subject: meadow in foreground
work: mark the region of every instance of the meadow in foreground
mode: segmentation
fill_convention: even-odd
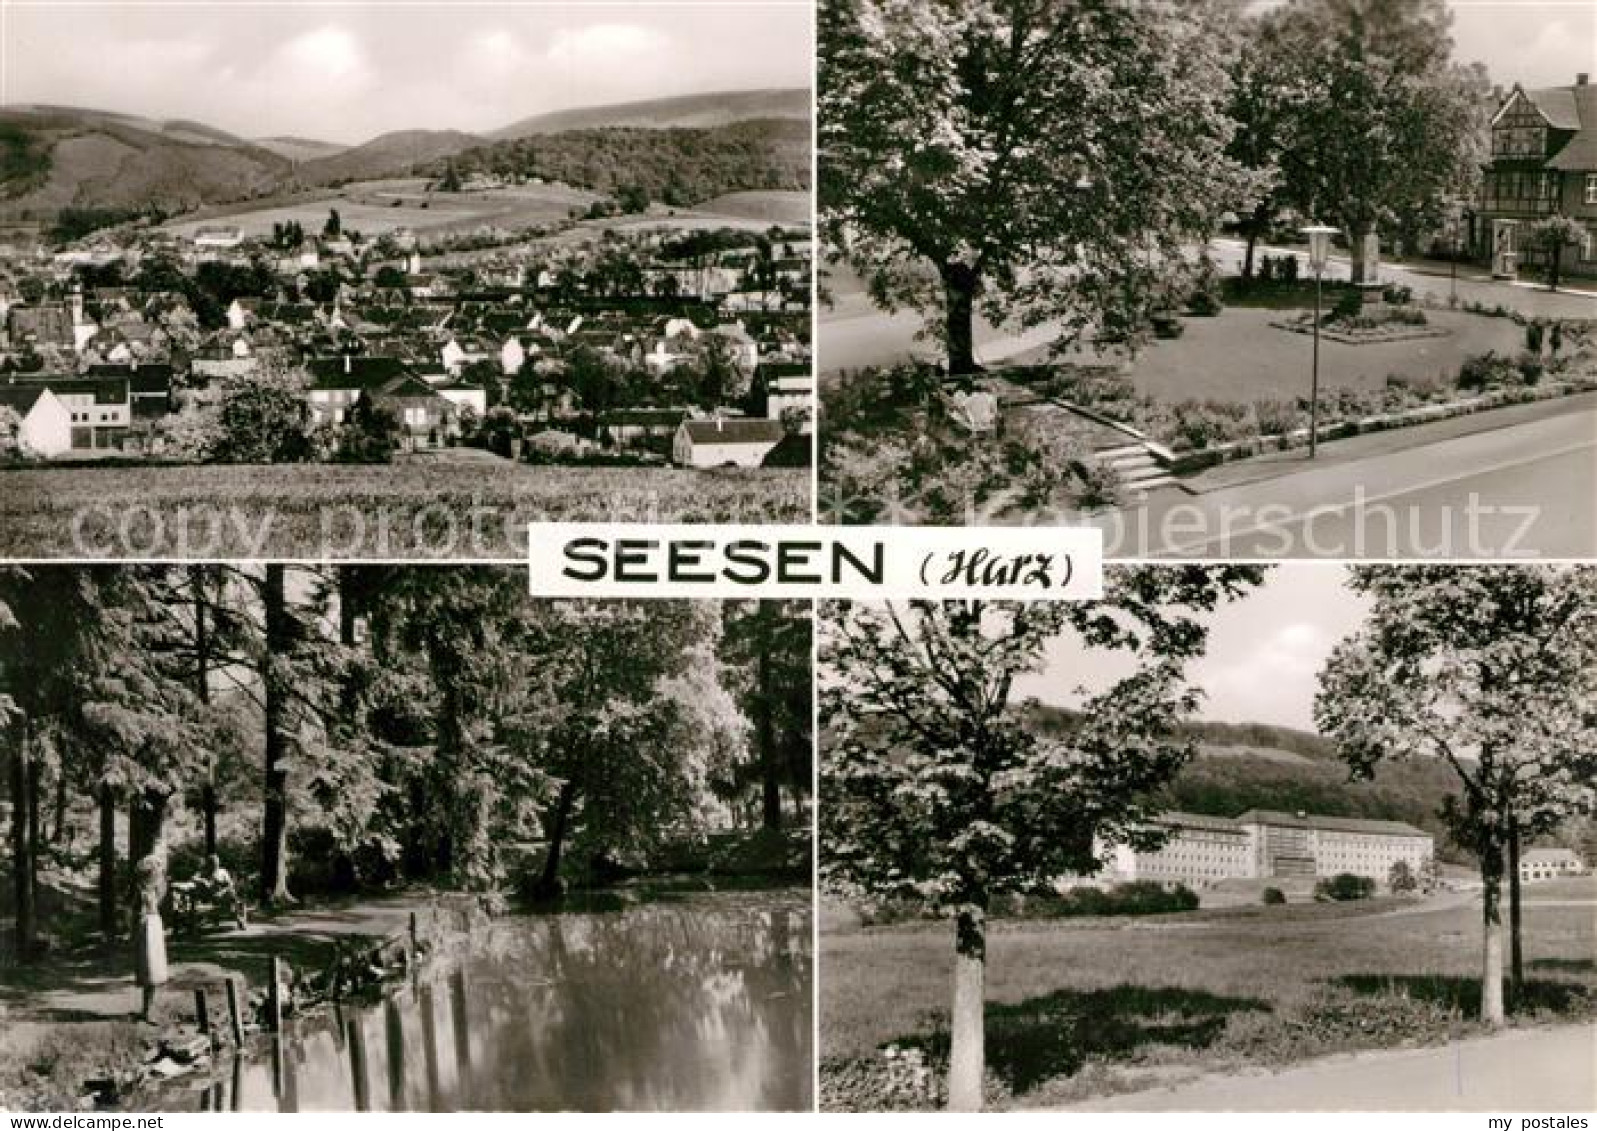
[[[809,520],[810,476],[808,469],[699,471],[672,469],[541,467],[504,462],[460,463],[418,458],[389,465],[228,465],[10,470],[0,474],[0,555],[19,558],[155,558],[159,557],[513,559],[525,556],[528,524],[557,521],[780,523]]]
[[[1442,1044],[1478,1030],[1480,909],[1476,898],[1453,895],[1429,902],[1382,899],[1365,903],[1245,907],[1131,918],[996,923],[989,937],[987,1025],[989,1103],[1008,1106],[1047,1106],[1178,1082],[1197,1073],[1283,1065],[1340,1052]],[[821,936],[821,1093],[823,1110],[939,1107],[948,1046],[948,993],[953,958],[947,922],[925,922],[859,929],[834,917]],[[1597,886],[1588,879],[1527,890],[1525,909],[1526,992],[1516,1024],[1597,1017],[1597,926],[1590,909]]]

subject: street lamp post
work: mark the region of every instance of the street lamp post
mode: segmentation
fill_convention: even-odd
[[[1313,351],[1312,355],[1309,458],[1314,460],[1317,450],[1319,349],[1322,302],[1322,283],[1323,271],[1328,261],[1331,237],[1338,229],[1322,225],[1311,225],[1300,230],[1309,240],[1309,260],[1314,273],[1316,286],[1313,328]]]

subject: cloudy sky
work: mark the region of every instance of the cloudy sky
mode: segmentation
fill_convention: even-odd
[[[351,144],[404,127],[488,131],[546,111],[707,91],[810,86],[810,15],[808,3],[495,3],[448,0],[342,4],[300,0],[156,4],[122,3],[56,5],[26,1],[5,4],[0,102],[65,104],[155,117],[197,120],[245,137],[295,135]]]
[[[1572,84],[1578,72],[1597,73],[1597,5],[1590,0],[1461,0],[1453,4],[1455,57],[1463,62],[1485,62],[1493,82],[1509,88],[1516,82],[1529,88]]]
[[[1344,588],[1345,568],[1337,563],[1293,562],[1273,569],[1262,586],[1240,602],[1222,607],[1212,617],[1208,653],[1190,669],[1194,681],[1207,695],[1199,714],[1207,719],[1231,722],[1261,722],[1313,730],[1312,705],[1318,672],[1336,643],[1360,626],[1366,607],[1363,599]],[[1067,707],[1077,701],[1077,687],[1099,688],[1127,673],[1129,667],[1098,652],[1076,652],[1069,636],[1050,652],[1046,672],[1017,682],[1016,693]]]

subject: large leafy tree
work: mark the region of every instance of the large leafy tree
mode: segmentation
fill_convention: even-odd
[[[1373,602],[1363,627],[1336,648],[1322,673],[1314,713],[1320,730],[1335,741],[1356,777],[1370,777],[1385,759],[1433,756],[1452,766],[1463,790],[1460,799],[1450,799],[1444,814],[1455,840],[1477,858],[1483,884],[1482,1019],[1493,1025],[1505,1020],[1501,899],[1508,850],[1521,831],[1543,833],[1597,804],[1597,578],[1595,569],[1521,565],[1475,566],[1415,566],[1355,567],[1351,586]]]
[[[1057,321],[1066,342],[1091,327],[1117,339],[1140,332],[1150,312],[1169,303],[1171,277],[1181,275],[1182,243],[1207,235],[1244,180],[1224,152],[1230,137],[1221,37],[1206,8],[1091,0],[826,0],[820,6],[819,122],[821,220],[830,251],[862,274],[878,304],[938,314],[951,371],[973,371],[973,322],[978,311],[995,322],[1030,326]]]
[[[980,1107],[984,1072],[983,1012],[987,910],[996,895],[1043,892],[1064,873],[1096,873],[1095,840],[1150,844],[1156,792],[1195,752],[1179,725],[1195,707],[1198,695],[1185,681],[1186,664],[1203,652],[1208,634],[1201,615],[1242,594],[1262,576],[1257,567],[1126,567],[1108,571],[1103,600],[1089,603],[917,603],[909,607],[832,604],[821,625],[823,754],[821,776],[822,882],[845,894],[919,899],[953,920],[955,957],[949,1097],[954,1109]],[[1085,700],[1073,728],[1044,737],[1029,728],[1011,694],[1016,677],[1042,668],[1045,647],[1059,638],[1132,658],[1130,673]]]
[[[1585,226],[1578,221],[1561,213],[1541,219],[1532,224],[1526,234],[1526,242],[1529,247],[1545,255],[1547,264],[1547,279],[1549,290],[1556,291],[1560,282],[1563,254],[1566,248],[1581,247],[1588,235]]]
[[[1478,175],[1486,136],[1482,72],[1451,63],[1450,14],[1443,0],[1293,0],[1260,17],[1248,51],[1256,57],[1251,65],[1270,88],[1233,106],[1243,119],[1241,135],[1264,137],[1271,144],[1254,159],[1271,155],[1277,198],[1315,220],[1333,222],[1345,229],[1351,242],[1354,282],[1374,282],[1374,266],[1366,257],[1366,238],[1389,226],[1417,227],[1442,223],[1449,201],[1468,195]]]
[[[810,671],[814,628],[806,606],[798,602],[756,601],[728,602],[724,606],[726,624],[721,654],[753,732],[753,759],[729,768],[728,786],[753,783],[758,789],[761,826],[777,831],[783,826],[782,790],[800,798],[810,790],[812,736]]]

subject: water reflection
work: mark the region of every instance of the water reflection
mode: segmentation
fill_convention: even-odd
[[[811,1106],[811,951],[808,895],[796,893],[704,895],[617,912],[507,917],[482,930],[465,961],[450,972],[402,989],[380,1005],[344,1010],[284,1040],[197,1097],[201,1109],[271,1111],[360,1110],[808,1110]]]

